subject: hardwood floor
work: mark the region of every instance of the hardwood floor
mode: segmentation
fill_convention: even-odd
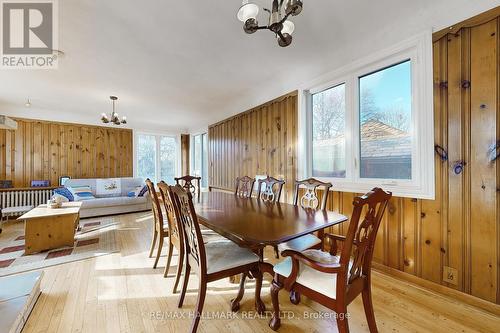
[[[176,307],[178,296],[171,293],[177,256],[174,255],[169,278],[163,278],[163,268],[166,257],[161,258],[159,266],[156,270],[152,269],[153,259],[148,258],[152,220],[150,212],[118,216],[117,238],[122,251],[118,253],[47,268],[42,283],[42,293],[24,329],[23,333],[40,332],[187,332],[191,321],[189,314],[195,307],[197,285],[196,276],[192,274],[183,310]],[[373,277],[373,299],[379,332],[498,332],[500,319],[489,313],[376,272]],[[226,280],[210,284],[205,305],[205,316],[200,322],[199,332],[273,332],[267,327],[268,318],[250,319],[256,316],[253,305],[253,283],[247,283],[247,290],[238,313],[232,315],[228,304],[237,293],[237,284],[231,284]],[[304,298],[298,307],[291,304],[286,293],[282,291],[280,299],[284,317],[280,332],[337,332],[335,320],[325,308]],[[360,297],[348,309],[351,315],[350,324],[351,332],[368,332]],[[263,300],[270,311],[269,282],[265,282],[263,289]],[[322,315],[330,315],[329,319],[315,319]],[[273,259],[272,248],[266,256]]]

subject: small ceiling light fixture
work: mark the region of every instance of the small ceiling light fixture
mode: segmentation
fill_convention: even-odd
[[[27,98],[25,105],[26,108],[30,108],[31,107],[31,103],[30,98]]]
[[[258,30],[268,29],[275,33],[278,43],[282,47],[286,47],[290,45],[292,41],[292,34],[295,28],[294,23],[288,20],[289,16],[295,16],[301,13],[303,6],[303,2],[300,0],[273,0],[272,5],[272,10],[264,8],[263,10],[269,13],[269,22],[267,26],[259,26],[257,19],[259,8],[256,4],[252,3],[247,0],[243,0],[240,8],[237,14],[239,20],[244,23],[243,29],[246,33],[250,34],[254,33]]]
[[[120,119],[118,114],[115,110],[115,103],[117,99],[118,101],[118,97],[114,96],[110,96],[110,98],[112,102],[112,112],[110,117],[108,118],[107,114],[102,112],[101,117],[101,121],[106,124],[109,123],[116,125],[126,124],[127,120],[125,116],[124,116]]]

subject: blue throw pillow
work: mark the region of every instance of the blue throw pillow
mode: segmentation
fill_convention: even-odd
[[[127,196],[130,197],[135,197],[136,195],[135,191],[131,191],[127,193]]]
[[[80,192],[79,194],[78,192],[77,199],[79,201],[84,200],[95,199],[95,198],[91,192]]]
[[[63,187],[59,188],[54,189],[54,193],[57,194],[61,195],[65,197],[70,201],[74,201],[74,198],[72,194],[67,188]]]
[[[144,185],[140,192],[139,191],[138,197],[140,197],[144,196],[144,195],[148,190],[147,185]]]

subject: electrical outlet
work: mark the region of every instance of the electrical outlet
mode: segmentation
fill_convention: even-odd
[[[454,285],[458,285],[458,273],[457,269],[451,267],[445,266],[443,268],[443,281]]]

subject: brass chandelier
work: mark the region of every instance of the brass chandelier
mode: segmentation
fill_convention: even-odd
[[[287,19],[291,16],[295,16],[301,13],[303,6],[302,0],[273,0],[271,10],[264,8],[263,10],[269,13],[269,22],[267,26],[259,26],[258,23],[257,18],[259,11],[259,7],[255,4],[247,0],[243,0],[242,5],[239,10],[237,15],[238,19],[244,23],[243,29],[246,33],[250,34],[254,33],[258,30],[262,30],[266,29],[275,33],[278,43],[282,47],[286,47],[290,45],[292,41],[292,34],[294,30],[294,24]]]

